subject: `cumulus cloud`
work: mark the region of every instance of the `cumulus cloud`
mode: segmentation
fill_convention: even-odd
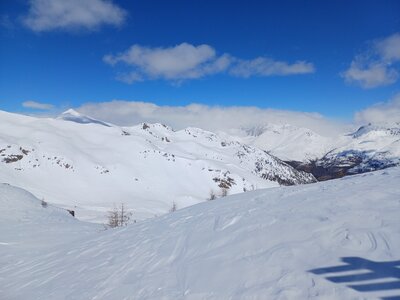
[[[113,66],[120,64],[132,68],[129,72],[121,73],[117,75],[117,79],[127,83],[131,83],[138,81],[160,79],[179,81],[200,78],[209,75],[226,72],[232,75],[241,77],[258,76],[289,75],[310,73],[314,72],[314,64],[303,61],[299,61],[292,64],[267,58],[261,57],[251,60],[243,60],[226,53],[218,56],[216,50],[212,47],[205,44],[196,46],[188,43],[183,43],[172,47],[146,47],[139,45],[133,45],[127,50],[117,54],[109,54],[103,57],[104,62]]]
[[[127,12],[110,1],[102,0],[29,0],[29,11],[27,15],[23,17],[22,21],[27,27],[36,32],[40,32],[56,30],[74,30],[78,29],[93,30],[98,28],[102,25],[111,25],[118,26],[122,24],[127,16]]]
[[[34,101],[26,101],[22,103],[22,106],[26,108],[36,109],[43,110],[49,110],[53,108],[54,106],[52,104],[42,103]]]
[[[163,78],[169,80],[177,80],[199,78],[206,75],[222,71],[229,65],[229,57],[225,55],[217,57],[216,52],[212,47],[205,45],[194,46],[187,43],[183,43],[174,47],[162,48],[155,48],[145,47],[138,45],[134,45],[127,50],[116,55],[108,55],[104,56],[103,60],[110,65],[114,65],[118,63],[123,63],[130,66],[134,69],[128,76],[123,77],[123,81],[130,82],[146,79],[154,79]]]
[[[361,124],[372,123],[392,123],[390,124],[399,123],[400,125],[400,93],[395,95],[392,99],[386,102],[382,102],[372,106],[360,111],[355,114],[355,121]]]
[[[396,33],[389,37],[378,41],[376,41],[375,46],[378,52],[382,57],[385,61],[390,62],[399,61],[400,59],[400,33]]]
[[[398,73],[395,69],[387,67],[387,64],[379,62],[371,63],[363,63],[360,61],[356,60],[352,62],[350,67],[343,75],[345,79],[348,83],[355,83],[359,85],[364,88],[373,88],[381,86],[389,85],[397,81],[398,77]]]
[[[267,123],[284,124],[290,124],[301,127],[309,128],[320,134],[327,135],[343,131],[344,125],[327,119],[317,113],[311,113],[259,108],[255,107],[234,107],[210,106],[198,104],[192,104],[185,106],[160,106],[152,103],[114,100],[109,102],[86,104],[76,109],[81,113],[86,114],[98,119],[122,126],[128,126],[137,124],[141,122],[148,122],[153,123],[157,122],[169,125],[176,129],[182,129],[190,126],[197,127],[212,131],[223,131],[232,133],[231,129],[249,128],[264,125]]]
[[[400,34],[397,33],[384,39],[378,40],[371,43],[371,47],[364,53],[357,55],[347,70],[341,74],[347,83],[354,83],[359,85],[364,88],[373,88],[393,84],[398,80],[399,76],[398,70],[400,59]]]

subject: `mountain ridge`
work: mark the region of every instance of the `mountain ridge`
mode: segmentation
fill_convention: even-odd
[[[381,123],[379,124],[368,124],[360,127],[354,131],[330,137],[321,136],[310,130],[289,125],[280,125],[272,124],[262,127],[258,127],[256,136],[245,137],[243,140],[249,144],[254,145],[280,158],[295,168],[312,174],[319,180],[325,180],[342,177],[348,175],[363,173],[400,165],[400,123]]]
[[[0,182],[7,182],[24,188],[32,192],[38,197],[76,211],[77,216],[86,220],[103,221],[108,211],[116,204],[124,202],[129,208],[135,211],[134,217],[140,220],[168,212],[172,205],[176,205],[180,208],[208,200],[211,194],[232,194],[260,188],[316,182],[315,178],[310,174],[296,170],[281,160],[261,150],[198,128],[189,127],[183,130],[175,131],[166,125],[145,123],[130,127],[121,127],[110,124],[106,126],[97,122],[82,122],[81,118],[88,121],[88,117],[69,111],[68,114],[80,118],[72,120],[24,117],[11,114],[0,114],[0,122],[3,130],[0,134],[0,163],[2,167],[0,174]]]

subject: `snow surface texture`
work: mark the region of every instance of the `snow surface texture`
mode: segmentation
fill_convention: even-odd
[[[63,211],[50,206],[42,208],[40,201],[28,193],[7,185],[0,185],[0,207],[2,214],[0,221],[0,299],[16,300],[29,299],[213,299],[398,299],[400,292],[399,266],[400,262],[400,167],[318,183],[254,191],[196,205],[119,229],[100,231],[99,227],[75,220]]]
[[[212,192],[219,196],[224,188],[231,194],[255,189],[313,182],[315,178],[310,174],[298,171],[278,159],[255,147],[247,146],[227,137],[223,138],[213,133],[196,128],[189,128],[179,131],[174,131],[167,126],[160,124],[141,124],[137,126],[123,128],[102,122],[80,114],[72,110],[68,110],[57,119],[45,119],[0,112],[0,181],[24,188],[39,198],[75,211],[78,218],[98,222],[104,222],[108,211],[121,203],[134,212],[133,218],[139,220],[168,212],[174,203],[179,208],[206,201]]]

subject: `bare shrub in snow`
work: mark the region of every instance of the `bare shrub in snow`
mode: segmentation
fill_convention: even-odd
[[[210,201],[214,200],[218,197],[217,196],[213,190],[211,190],[209,196],[210,197],[206,200]]]
[[[255,190],[255,186],[253,184],[249,187],[251,188],[247,188],[245,187],[243,188],[243,192],[254,191]]]
[[[173,202],[171,207],[169,211],[170,212],[175,212],[177,210],[177,206],[176,202]]]
[[[114,207],[112,211],[109,211],[108,216],[108,223],[107,225],[112,228],[125,226],[129,224],[130,219],[132,215],[132,212],[127,212],[124,204],[122,202],[119,207],[115,206]]]
[[[48,204],[43,198],[41,201],[41,205],[44,209],[45,208],[49,205]]]

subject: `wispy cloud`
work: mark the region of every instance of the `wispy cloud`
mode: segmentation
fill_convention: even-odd
[[[237,58],[227,53],[218,55],[216,50],[209,45],[204,44],[196,46],[188,43],[184,43],[171,47],[146,47],[139,45],[134,45],[127,50],[117,54],[110,54],[103,57],[104,62],[113,66],[120,64],[131,67],[131,71],[118,74],[117,79],[127,83],[132,83],[138,81],[161,79],[172,81],[179,81],[199,78],[214,74],[226,72],[231,75],[240,77],[261,76],[272,76],[277,75],[281,76],[312,73],[315,71],[313,64],[303,61],[299,61],[292,64],[263,57],[259,57],[252,60],[246,60]]]
[[[192,126],[214,131],[222,131],[234,133],[233,129],[248,128],[256,126],[261,126],[267,123],[284,124],[290,124],[301,127],[309,128],[320,134],[329,134],[339,132],[343,129],[343,125],[328,119],[317,113],[312,113],[259,108],[255,107],[219,106],[212,106],[197,104],[192,104],[184,106],[161,106],[147,102],[126,101],[114,100],[114,101],[98,103],[89,103],[76,108],[79,112],[92,116],[97,119],[124,126],[135,125],[141,122],[148,122],[152,123],[159,122],[169,125],[176,129],[180,129]]]
[[[399,77],[398,64],[400,61],[400,34],[396,33],[384,39],[373,41],[368,50],[363,53],[356,56],[351,63],[350,67],[346,71],[341,74],[346,82],[357,84],[364,88],[372,88],[389,85],[395,83]]]
[[[22,103],[22,106],[26,108],[36,109],[43,110],[49,110],[53,108],[54,106],[52,104],[42,103],[34,101],[26,101]]]
[[[382,102],[374,105],[356,113],[355,116],[355,121],[360,124],[373,123],[400,123],[400,93],[393,97],[393,98],[386,102]]]
[[[315,68],[313,64],[308,62],[302,61],[298,61],[292,64],[282,61],[274,61],[274,60],[262,57],[259,57],[252,60],[238,60],[236,64],[230,69],[230,73],[237,76],[241,77],[260,76],[270,76],[277,75],[282,76],[300,74],[306,74],[315,72]]]
[[[80,30],[78,29],[93,30],[98,28],[102,25],[109,25],[118,26],[122,24],[127,16],[127,12],[110,1],[102,0],[29,0],[29,11],[27,15],[22,18],[23,22],[27,27],[36,32],[40,32],[56,30]]]

